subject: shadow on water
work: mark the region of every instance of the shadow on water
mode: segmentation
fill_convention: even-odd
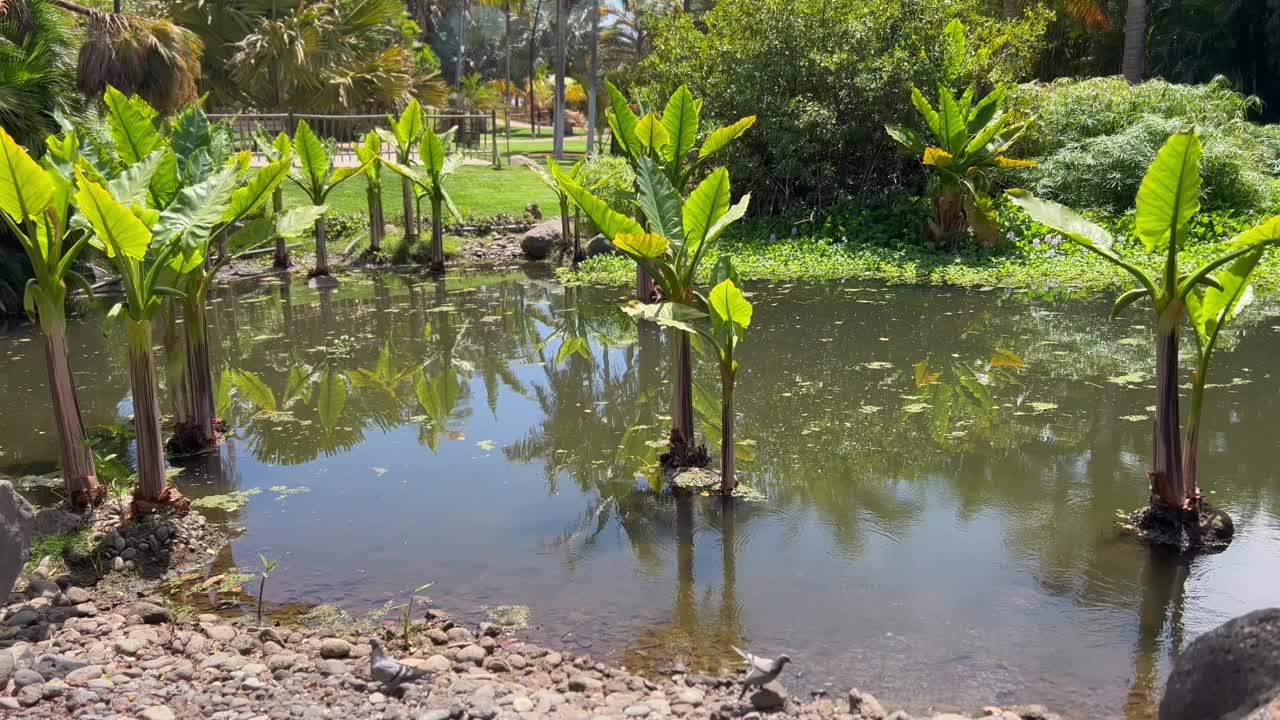
[[[1271,308],[1256,308],[1235,333],[1214,374],[1202,443],[1203,484],[1237,520],[1238,537],[1227,552],[1188,563],[1117,538],[1114,512],[1143,503],[1152,385],[1148,332],[1128,321],[1107,322],[1106,302],[1033,299],[1016,293],[920,289],[848,283],[751,286],[756,313],[739,376],[739,475],[762,499],[725,506],[713,497],[677,501],[654,493],[656,456],[670,422],[669,338],[653,327],[637,327],[618,308],[625,292],[567,286],[516,274],[356,275],[325,291],[280,276],[214,292],[209,316],[220,413],[232,430],[220,453],[188,462],[178,484],[192,498],[234,496],[243,502],[206,513],[244,528],[194,585],[248,574],[263,554],[281,561],[266,594],[276,607],[335,602],[358,615],[431,579],[437,603],[481,618],[497,605],[529,605],[534,641],[562,642],[649,672],[684,666],[703,673],[737,668],[730,644],[797,657],[793,693],[825,684],[872,687],[891,704],[969,710],[987,703],[1038,702],[1081,716],[1146,718],[1183,642],[1229,618],[1275,602],[1274,588],[1256,579],[1275,569],[1280,548],[1280,491],[1271,421],[1280,409],[1270,370],[1280,344]],[[71,326],[82,405],[90,424],[120,423],[129,406],[119,343],[91,320]],[[4,330],[0,373],[7,395],[32,408],[46,403],[41,357],[30,327]],[[0,472],[50,467],[52,418],[0,414]],[[701,360],[694,382],[699,426],[713,450],[719,441],[715,366]],[[229,582],[201,606],[251,605],[257,585]]]

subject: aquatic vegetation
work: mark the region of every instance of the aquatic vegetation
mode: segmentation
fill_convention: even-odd
[[[416,196],[420,200],[425,197],[430,201],[432,210],[432,272],[445,272],[445,254],[443,232],[443,210],[445,205],[456,219],[462,217],[444,186],[445,181],[461,167],[464,159],[460,153],[446,154],[446,144],[451,141],[456,126],[440,136],[431,127],[424,125],[417,151],[423,166],[407,166],[384,160],[387,167],[412,181]]]
[[[1156,404],[1153,434],[1153,466],[1150,472],[1152,510],[1173,516],[1179,524],[1201,523],[1201,512],[1217,515],[1201,496],[1197,483],[1198,438],[1208,369],[1221,329],[1250,299],[1249,277],[1266,251],[1280,240],[1280,215],[1234,237],[1222,254],[1188,271],[1179,264],[1179,251],[1186,238],[1188,226],[1200,207],[1202,145],[1197,131],[1187,131],[1172,135],[1148,168],[1137,194],[1136,234],[1148,252],[1165,252],[1165,265],[1158,275],[1149,274],[1112,250],[1115,241],[1110,233],[1068,208],[1022,191],[1010,191],[1011,199],[1037,220],[1059,230],[1070,240],[1125,270],[1140,286],[1121,295],[1114,304],[1112,317],[1139,300],[1149,300],[1153,311],[1156,348]],[[1191,375],[1190,406],[1181,438],[1179,407],[1179,337],[1184,319],[1189,321],[1195,334],[1198,362]],[[1199,532],[1194,532],[1191,542],[1200,542]]]
[[[329,272],[324,215],[327,209],[325,201],[329,194],[343,182],[365,171],[367,163],[358,166],[338,168],[334,167],[333,154],[323,141],[317,137],[305,120],[300,120],[293,138],[293,149],[299,163],[298,167],[291,169],[288,178],[307,195],[315,209],[314,227],[316,258],[315,265],[310,276],[328,276]]]
[[[362,142],[355,144],[355,151],[357,158],[363,165],[367,183],[366,192],[368,210],[370,251],[379,252],[384,234],[385,223],[382,204],[382,184],[381,139],[378,133],[371,130],[364,137]]]
[[[383,140],[394,147],[396,154],[396,161],[401,168],[412,168],[412,155],[414,147],[420,140],[425,127],[423,111],[419,101],[415,98],[409,102],[398,118],[388,113],[387,117],[389,129],[380,128],[376,130]],[[419,232],[416,217],[414,182],[413,178],[407,175],[401,175],[404,227],[404,236],[407,242],[412,243],[417,240]]]
[[[278,564],[278,560],[270,559],[260,553],[259,558],[262,568],[259,574],[260,578],[259,589],[257,601],[257,625],[262,626],[264,592],[266,582],[270,575],[274,571]]]

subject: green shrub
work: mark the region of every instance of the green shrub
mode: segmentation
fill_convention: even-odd
[[[828,205],[841,198],[919,179],[921,171],[919,159],[903,156],[883,133],[884,124],[916,126],[910,104],[911,85],[934,87],[939,79],[956,82],[958,92],[971,81],[1016,81],[1024,78],[1038,53],[1047,14],[1033,6],[1014,22],[996,18],[986,0],[919,0],[909,3],[870,3],[863,0],[722,0],[696,22],[682,13],[654,22],[652,54],[633,71],[638,86],[626,89],[652,109],[683,83],[704,100],[702,127],[712,129],[753,113],[761,120],[725,155],[736,190],[753,192],[752,208],[758,212],[778,212],[800,204]],[[965,68],[962,77],[946,78],[942,31],[952,19],[960,19],[969,31],[971,45],[980,48],[1001,34],[1010,37],[1006,49]]]
[[[1172,133],[1194,126],[1199,127],[1206,143],[1203,169],[1206,210],[1235,210],[1256,215],[1266,213],[1277,205],[1276,178],[1280,170],[1280,134],[1275,127],[1262,127],[1247,120],[1258,101],[1231,90],[1224,80],[1193,86],[1151,81],[1133,87],[1119,77],[1026,84],[1013,89],[1011,103],[1020,111],[1036,117],[1021,144],[1027,156],[1040,158],[1040,166],[1011,175],[1038,195],[1075,207],[1097,208],[1118,216],[1131,210],[1140,179],[1159,148]]]
[[[610,155],[594,155],[587,159],[581,167],[577,180],[582,187],[589,189],[598,197],[606,202],[614,210],[630,217],[635,216],[637,210],[635,186],[635,174],[625,157]],[[584,238],[588,238],[600,232],[585,214],[581,219]]]

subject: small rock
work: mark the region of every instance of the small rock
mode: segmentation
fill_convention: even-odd
[[[505,657],[507,664],[514,670],[522,670],[528,666],[528,660],[524,655],[517,653],[511,653]]]
[[[520,695],[515,698],[512,703],[512,706],[515,711],[523,713],[532,711],[535,706],[532,700],[526,696]]]
[[[337,659],[349,657],[351,653],[351,645],[345,640],[338,638],[326,638],[321,641],[320,650],[320,654],[322,658]]]
[[[578,692],[586,692],[603,688],[604,683],[597,679],[583,675],[571,677],[568,683],[568,690]]]
[[[484,649],[477,645],[472,644],[465,647],[458,651],[456,658],[459,662],[468,662],[478,664],[482,662],[486,656]]]
[[[116,651],[122,654],[133,656],[139,655],[146,645],[145,641],[135,638],[123,638],[115,641],[114,646]]]
[[[646,704],[640,703],[627,706],[623,711],[625,716],[630,717],[645,717],[653,710]]]
[[[174,712],[167,706],[163,705],[157,705],[146,708],[138,716],[144,720],[174,720],[175,716]]]
[[[886,720],[914,720],[914,718],[910,715],[904,711],[898,710],[890,714]]]
[[[446,636],[449,642],[474,642],[474,634],[465,628],[461,627],[453,627],[446,632]]]
[[[43,697],[43,689],[42,684],[38,684],[27,685],[20,688],[16,695],[19,704],[24,707],[29,707],[34,705],[40,701]]]
[[[426,631],[425,636],[435,645],[446,645],[449,641],[447,634],[443,631],[437,628],[433,628]]]
[[[280,653],[267,657],[266,664],[271,671],[284,670],[293,667],[296,661],[294,655],[287,653]]]
[[[452,666],[451,661],[446,657],[440,654],[436,654],[426,659],[423,667],[434,673],[439,673],[448,671]]]
[[[861,716],[866,720],[885,720],[887,714],[883,707],[874,696],[869,693],[854,688],[850,690],[848,696],[850,713],[856,716]]]
[[[38,612],[32,609],[26,608],[16,612],[7,619],[6,624],[11,627],[24,627],[33,624],[38,620],[39,616]]]
[[[91,593],[86,589],[78,587],[71,587],[66,590],[65,595],[73,606],[92,601]]]
[[[704,702],[705,695],[701,690],[694,688],[688,688],[679,692],[676,696],[677,702],[695,706],[700,705]]]
[[[146,624],[156,624],[170,622],[170,615],[169,611],[162,607],[150,602],[141,601],[133,604],[130,609],[131,614],[138,615]]]
[[[543,666],[548,669],[553,669],[559,666],[563,661],[562,655],[557,652],[550,652],[545,655],[542,661]]]
[[[14,671],[15,667],[15,662],[12,653],[7,649],[0,649],[0,689],[6,687],[9,679]]]
[[[113,571],[122,571],[125,567],[125,559],[121,557],[117,556],[112,559],[111,567]]]
[[[521,250],[526,257],[532,260],[543,260],[550,256],[553,249],[561,237],[561,221],[557,218],[540,223],[527,231],[521,236],[520,243]]]
[[[42,698],[48,700],[63,696],[68,692],[70,688],[66,682],[55,678],[47,682],[43,685]]]
[[[92,617],[98,615],[98,610],[95,604],[91,602],[84,603],[78,604],[72,608],[78,617]]]
[[[602,234],[597,234],[588,241],[584,250],[587,257],[593,257],[614,252],[614,248],[611,242]]]
[[[786,705],[787,692],[779,682],[775,681],[769,683],[750,694],[751,706],[760,711],[768,711],[780,709]]]
[[[235,638],[237,634],[235,628],[228,625],[215,625],[205,629],[205,634],[211,639],[220,642],[228,642]]]
[[[130,560],[134,559],[137,555],[137,549],[133,547],[127,547],[120,555],[120,557],[126,560]]]
[[[88,666],[74,670],[67,674],[66,681],[73,686],[83,686],[93,679],[102,677],[104,668],[100,665],[88,665]]]
[[[15,671],[12,675],[12,679],[16,687],[21,688],[31,685],[42,684],[46,679],[38,673],[30,669],[25,668]]]
[[[416,720],[449,720],[451,717],[451,713],[449,709],[433,709],[418,715]]]
[[[319,667],[322,674],[329,675],[344,675],[347,671],[346,664],[342,661],[337,659],[322,660]]]

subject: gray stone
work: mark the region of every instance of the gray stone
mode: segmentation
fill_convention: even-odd
[[[280,653],[268,657],[266,663],[267,667],[272,671],[292,668],[295,663],[295,656],[287,653]]]
[[[44,678],[63,678],[73,671],[85,667],[88,663],[83,661],[52,654],[46,654],[37,658],[35,668]]]
[[[15,667],[15,662],[12,653],[7,649],[0,649],[0,689],[6,687],[8,682],[14,671]]]
[[[143,720],[174,720],[175,716],[174,712],[168,707],[164,705],[157,705],[146,708],[138,716]]]
[[[6,602],[16,580],[28,558],[28,554],[34,537],[35,527],[35,514],[30,504],[19,494],[9,481],[0,479],[0,603]]]
[[[914,720],[914,718],[910,715],[904,711],[898,710],[890,714],[885,720]]]
[[[695,688],[688,688],[679,692],[675,697],[676,702],[695,706],[700,705],[704,702],[705,695],[702,691]]]
[[[604,685],[602,681],[585,675],[571,677],[568,683],[568,690],[578,692],[586,692],[601,689]]]
[[[434,673],[446,672],[453,666],[448,658],[442,655],[437,654],[430,657],[423,663],[423,667]]]
[[[539,163],[524,155],[514,154],[516,155],[511,155],[508,161],[510,166],[529,166],[536,165]]]
[[[602,234],[597,234],[588,241],[584,249],[586,257],[593,257],[611,253],[615,251],[611,241]]]
[[[228,642],[236,637],[236,629],[227,625],[216,625],[206,629],[205,632],[210,639],[220,642]]]
[[[630,717],[645,717],[653,710],[646,704],[641,703],[628,706],[623,711],[625,716]]]
[[[328,659],[320,662],[319,667],[322,674],[329,675],[341,675],[347,672],[346,664],[342,661],[337,659]]]
[[[416,720],[449,720],[451,713],[449,709],[433,709],[418,715]]]
[[[447,640],[451,642],[474,642],[475,638],[474,634],[465,628],[459,627],[452,627],[446,633]]]
[[[765,711],[778,710],[786,705],[787,693],[784,687],[776,681],[765,685],[749,695],[751,704],[756,710]]]
[[[72,671],[66,675],[65,680],[70,684],[74,686],[82,686],[86,684],[91,680],[102,677],[104,668],[100,665],[89,665]]]
[[[484,649],[477,645],[472,644],[465,647],[458,651],[456,658],[459,662],[468,662],[477,664],[483,661],[486,656]]]
[[[19,704],[25,707],[33,706],[43,698],[43,685],[38,683],[21,687],[16,696]]]
[[[320,654],[322,658],[339,659],[348,657],[351,653],[351,645],[347,641],[337,638],[326,638],[321,641],[320,648]]]
[[[523,713],[532,711],[535,706],[532,700],[526,696],[522,695],[515,697],[511,705],[515,711]]]
[[[550,256],[556,244],[561,238],[561,223],[559,219],[553,219],[538,224],[524,233],[521,237],[520,243],[521,249],[525,256],[532,260],[543,260]]]
[[[122,571],[125,567],[126,562],[124,558],[118,556],[112,559],[111,567],[113,571]]]
[[[1200,636],[1181,653],[1170,675],[1158,714],[1159,720],[1201,720],[1242,717],[1280,697],[1280,607],[1256,611],[1234,619]]]
[[[92,595],[88,590],[78,587],[71,587],[66,590],[65,594],[69,602],[73,605],[77,605],[92,601]]]
[[[43,699],[48,700],[63,696],[70,690],[69,686],[63,681],[55,678],[45,683],[42,689],[42,695]]]
[[[865,720],[885,720],[887,714],[882,705],[869,693],[854,688],[849,691],[849,712],[855,716],[860,716]]]
[[[80,516],[55,508],[44,508],[37,512],[35,518],[35,537],[38,538],[55,535],[63,535],[79,529],[84,523],[84,519]]]
[[[480,720],[488,720],[497,715],[497,711],[492,702],[487,700],[473,700],[472,705],[468,713],[473,718]]]
[[[24,608],[16,612],[7,619],[6,624],[11,627],[23,627],[35,623],[40,616],[36,610],[28,608]]]
[[[137,638],[123,638],[115,641],[114,646],[117,652],[131,656],[136,656],[140,654],[145,647],[146,643],[142,640]]]
[[[170,618],[170,614],[168,610],[156,604],[144,601],[140,601],[133,604],[130,609],[130,613],[139,616],[145,623],[154,624],[169,622]]]
[[[46,680],[39,673],[31,669],[23,668],[15,671],[12,675],[12,679],[15,685],[20,688],[30,685],[41,684]]]

